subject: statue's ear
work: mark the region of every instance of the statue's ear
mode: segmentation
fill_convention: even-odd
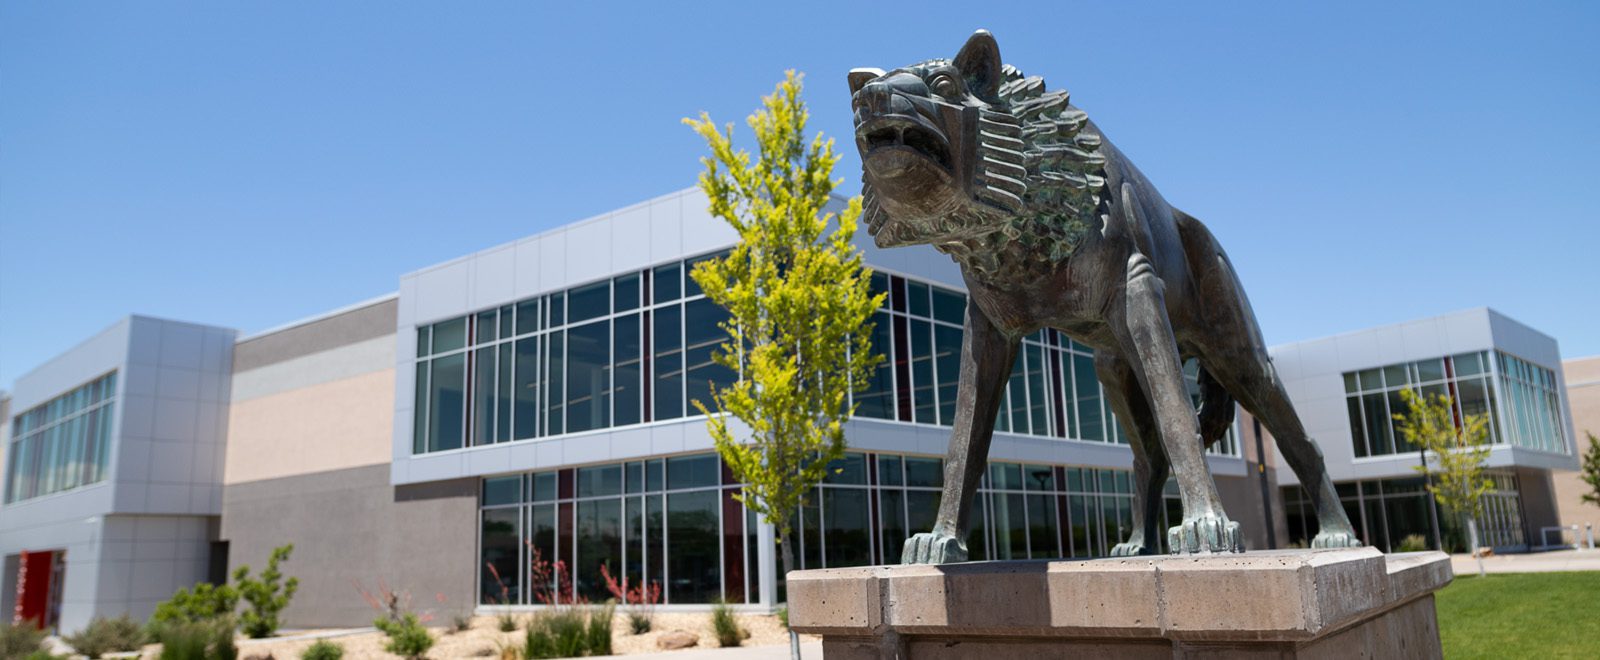
[[[955,66],[969,79],[969,83],[978,96],[991,99],[997,96],[1003,78],[1002,63],[997,43],[992,34],[985,30],[980,29],[972,35],[957,55],[954,61]]]
[[[850,90],[852,94],[859,91],[866,83],[885,74],[883,70],[875,68],[855,68],[849,72],[848,77]]]

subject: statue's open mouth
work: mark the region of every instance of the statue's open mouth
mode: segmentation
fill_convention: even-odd
[[[858,139],[863,157],[880,177],[893,178],[906,172],[915,160],[906,156],[915,155],[930,160],[948,173],[951,167],[951,157],[949,148],[943,136],[919,118],[895,115],[877,117],[863,123],[857,130]]]

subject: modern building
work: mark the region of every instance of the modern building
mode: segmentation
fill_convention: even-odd
[[[561,565],[578,596],[603,599],[606,574],[661,585],[666,607],[699,607],[719,599],[758,609],[783,600],[772,530],[733,498],[740,486],[718,458],[694,401],[733,376],[711,361],[723,315],[687,275],[696,262],[732,247],[735,237],[692,188],[403,275],[397,293],[229,342],[222,413],[226,451],[216,457],[217,505],[205,512],[209,562],[183,579],[262,562],[278,544],[296,545],[287,569],[302,582],[286,615],[289,625],[362,625],[372,616],[360,592],[388,588],[409,594],[418,608],[457,612],[479,607],[538,605],[563,583],[549,576]],[[806,568],[896,562],[905,536],[928,527],[938,502],[954,397],[965,295],[957,267],[929,248],[877,250],[864,232],[857,239],[887,299],[872,328],[874,346],[888,358],[853,402],[859,407],[846,432],[853,450],[797,516],[797,561]],[[1131,454],[1094,376],[1091,350],[1056,333],[1044,331],[1026,339],[1008,387],[968,547],[975,559],[1101,557],[1131,531]],[[1342,396],[1327,396],[1326,365],[1337,393],[1343,373],[1395,365],[1429,385],[1421,360],[1473,352],[1482,371],[1520,386],[1538,382],[1535,375],[1495,366],[1502,353],[1560,372],[1554,342],[1483,310],[1483,333],[1457,336],[1454,323],[1430,326],[1440,350],[1423,356],[1404,343],[1324,365],[1291,346],[1277,360],[1345,490],[1407,476],[1407,458],[1354,457]],[[1207,457],[1231,517],[1242,522],[1250,549],[1280,546],[1307,533],[1290,472],[1275,469],[1270,437],[1245,417]],[[1521,520],[1554,516],[1547,470],[1572,464],[1569,420],[1556,425],[1506,428],[1508,451],[1496,450],[1496,469],[1512,477]],[[40,384],[33,373],[17,382],[13,436],[35,433],[22,419],[42,402],[120,367]],[[118,574],[99,553],[29,530],[5,535],[5,553],[54,549],[94,566],[67,573]],[[148,612],[86,591],[63,628],[79,626],[89,613]],[[8,502],[0,512],[7,531],[21,506]],[[1178,510],[1175,489],[1169,488],[1165,514]],[[1559,378],[1545,381],[1565,406]],[[32,479],[27,468],[12,468],[13,479]]]
[[[131,315],[19,378],[11,395],[3,505],[0,509],[0,556],[4,557],[0,605],[25,620],[34,619],[69,630],[80,627],[96,614],[125,612],[141,618],[180,587],[219,577],[213,556],[222,501],[221,476],[235,334],[233,330]]]
[[[1478,523],[1482,543],[1502,551],[1520,551],[1538,544],[1539,529],[1559,524],[1552,471],[1576,469],[1577,463],[1557,341],[1490,309],[1482,308],[1274,347],[1271,352],[1278,371],[1310,434],[1318,441],[1346,511],[1366,542],[1386,550],[1396,548],[1407,535],[1421,535],[1431,548],[1448,535],[1460,533],[1432,507],[1423,477],[1415,470],[1425,457],[1404,438],[1394,417],[1407,411],[1399,392],[1413,388],[1425,396],[1448,395],[1456,402],[1455,417],[1485,415],[1490,450],[1486,464],[1493,487]],[[1290,542],[1304,542],[1317,531],[1309,503],[1291,470],[1279,465]]]

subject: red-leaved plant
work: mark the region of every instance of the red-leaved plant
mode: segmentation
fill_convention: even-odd
[[[486,567],[491,574],[495,581],[499,586],[500,596],[497,604],[506,605],[512,604],[509,594],[509,587],[501,576],[492,562],[485,562]]]
[[[543,559],[541,551],[529,540],[525,539],[525,544],[529,550],[529,569],[530,585],[529,592],[535,601],[547,605],[566,604],[583,605],[588,604],[588,600],[580,594],[575,593],[571,572],[563,561],[558,560],[553,563]]]
[[[646,606],[658,604],[661,598],[661,588],[658,581],[653,581],[647,586],[643,584],[635,584],[630,587],[628,577],[624,575],[620,582],[611,575],[606,564],[601,564],[600,570],[607,589],[618,602],[628,605],[635,605]]]
[[[620,582],[610,574],[608,566],[602,562],[600,570],[607,589],[616,601],[625,604],[631,633],[638,635],[649,632],[653,627],[653,609],[661,600],[661,588],[659,582],[651,582],[647,587],[644,583],[630,586],[628,578],[624,576]]]

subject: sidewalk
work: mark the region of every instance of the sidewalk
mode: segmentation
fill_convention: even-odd
[[[1483,559],[1483,566],[1486,573],[1517,573],[1571,571],[1600,571],[1600,549],[1586,550],[1564,550],[1534,553],[1497,555]],[[1456,576],[1476,575],[1478,571],[1477,563],[1469,554],[1451,554],[1452,567]]]
[[[630,660],[787,660],[789,656],[789,648],[787,644],[732,648],[694,648],[682,650],[622,656]],[[822,645],[820,641],[801,642],[801,657],[807,660],[822,660]]]

